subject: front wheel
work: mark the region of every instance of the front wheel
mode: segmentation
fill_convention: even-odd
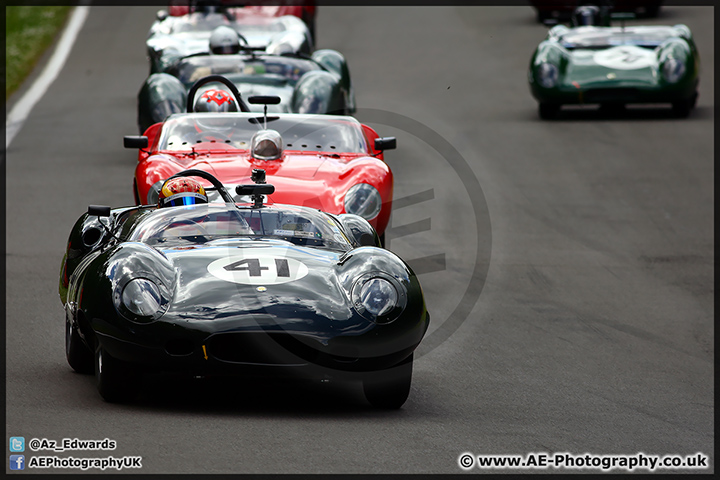
[[[695,106],[697,99],[698,95],[696,91],[691,97],[677,101],[672,103],[672,110],[676,117],[680,118],[684,118],[688,117],[691,111]]]
[[[98,345],[95,355],[95,368],[96,384],[98,391],[105,401],[113,403],[127,401],[133,397],[136,391],[137,385],[137,374],[125,363],[109,355],[103,347]]]
[[[545,120],[554,119],[557,115],[560,109],[560,104],[551,103],[545,102],[541,102],[538,107],[538,111],[540,118]]]
[[[133,181],[133,193],[136,206],[137,205],[141,205],[143,204],[140,199],[139,189],[138,188],[137,181],[135,178]]]
[[[390,369],[370,373],[367,377],[363,379],[363,388],[365,396],[369,403],[376,408],[391,409],[399,409],[405,402],[409,395],[412,377],[413,356],[412,354],[405,360],[401,364]]]
[[[76,372],[84,374],[89,374],[93,373],[94,365],[93,353],[83,342],[79,335],[76,328],[71,325],[71,323],[66,321],[66,357],[69,364]]]

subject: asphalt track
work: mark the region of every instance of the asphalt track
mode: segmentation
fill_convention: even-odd
[[[546,34],[530,7],[321,7],[318,17],[319,48],[336,48],[347,56],[355,85],[359,119],[370,123],[383,135],[397,135],[399,149],[386,154],[396,180],[390,247],[417,266],[434,325],[417,355],[411,397],[400,411],[375,411],[366,404],[357,385],[256,382],[192,382],[157,377],[144,383],[145,395],[130,405],[107,404],[96,392],[93,377],[74,374],[64,359],[63,310],[57,293],[59,268],[69,229],[90,204],[129,205],[136,152],[122,149],[122,135],[136,133],[136,94],[148,70],[143,43],[156,8],[92,7],[67,63],[7,150],[6,437],[112,439],[118,446],[111,452],[24,452],[63,457],[142,456],[142,473],[461,473],[458,456],[569,452],[574,455],[690,455],[700,452],[711,457],[708,472],[714,472],[713,210],[714,54],[713,7],[667,7],[653,23],[686,23],[694,33],[703,63],[698,106],[688,119],[674,119],[664,107],[636,109],[612,117],[587,108],[564,112],[557,121],[540,122],[527,86],[526,69],[533,48]]]

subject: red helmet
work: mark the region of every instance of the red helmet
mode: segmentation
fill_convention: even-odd
[[[211,88],[207,90],[195,101],[194,108],[194,112],[237,112],[238,110],[237,105],[232,95],[224,90]]]
[[[203,186],[196,180],[184,177],[180,177],[169,180],[164,183],[158,196],[158,207],[190,205],[201,203],[208,203],[208,199]]]

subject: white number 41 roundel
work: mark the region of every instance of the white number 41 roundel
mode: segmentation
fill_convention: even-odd
[[[307,266],[298,260],[268,252],[249,251],[244,255],[236,255],[221,258],[210,263],[207,268],[212,275],[218,278],[229,282],[252,285],[266,285],[286,283],[300,279],[307,275],[308,271]]]

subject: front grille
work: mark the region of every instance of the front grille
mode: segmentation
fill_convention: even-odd
[[[252,332],[231,332],[212,335],[207,344],[208,354],[216,359],[224,362],[278,365],[294,365],[303,364],[315,361],[322,346],[319,342],[309,337],[277,332],[258,333]]]
[[[638,94],[638,90],[635,88],[622,87],[624,88],[606,88],[590,89],[584,92],[583,93],[585,103],[597,103],[607,101],[631,101],[637,98]]]

